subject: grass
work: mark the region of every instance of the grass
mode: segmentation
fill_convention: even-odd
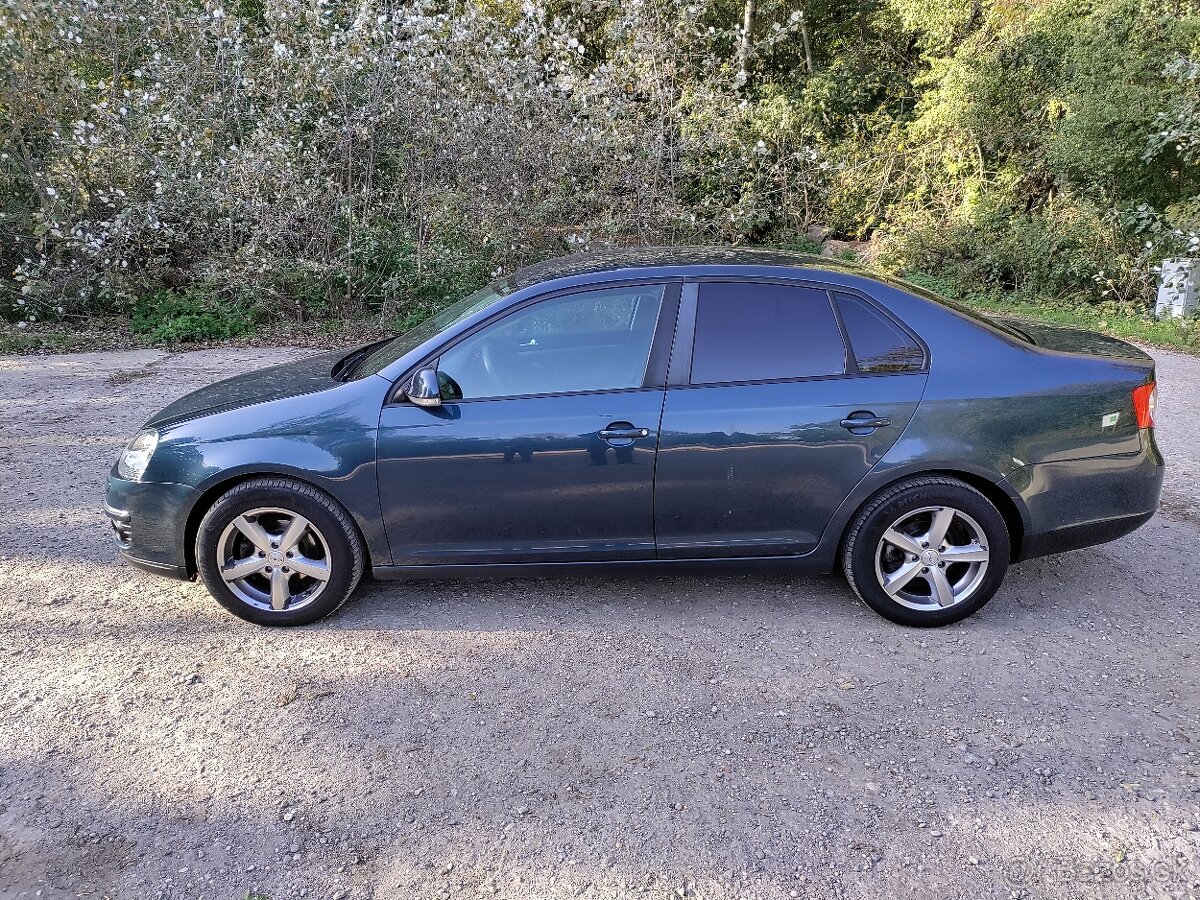
[[[1044,304],[1010,298],[965,297],[961,301],[985,313],[1015,317],[1051,324],[1075,327],[1098,332],[1122,339],[1200,354],[1200,318],[1158,320],[1145,313],[1134,310],[1111,309],[1082,305],[1060,305]]]
[[[19,354],[37,351],[56,352],[69,352],[80,349],[87,349],[88,345],[87,339],[64,328],[28,333],[14,329],[11,333],[0,333],[0,354]]]
[[[962,289],[952,278],[915,271],[906,273],[904,277],[920,287],[988,314],[1007,316],[1055,325],[1069,326],[1102,333],[1121,339],[1193,353],[1200,353],[1200,319],[1195,316],[1183,319],[1155,319],[1149,310],[1142,307],[1109,303],[1098,304],[1082,298],[1076,302],[1065,300],[1037,300],[1012,294]]]
[[[285,321],[269,324],[255,321],[240,308],[227,309],[193,302],[195,298],[156,295],[130,318],[91,319],[70,326],[60,323],[44,323],[22,329],[0,321],[0,354],[53,353],[157,347],[179,349],[213,346],[277,344],[321,349],[371,341],[414,323],[396,320],[390,328],[376,316],[356,319],[324,318],[307,322]],[[917,272],[905,276],[918,285],[986,313],[1085,329],[1140,343],[1200,354],[1200,318],[1155,320],[1145,309],[1060,301],[1038,302],[1013,295],[959,291],[951,280]],[[428,311],[421,307],[412,318],[421,319]]]

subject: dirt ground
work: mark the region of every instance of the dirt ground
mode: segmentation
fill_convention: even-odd
[[[1170,466],[1162,513],[1137,533],[1107,546],[1015,566],[999,596],[977,617],[940,632],[905,630],[874,616],[836,576],[788,580],[740,577],[367,584],[336,617],[304,630],[259,630],[225,614],[200,587],[145,576],[119,563],[101,509],[104,479],[120,447],[153,410],[203,383],[300,354],[295,350],[235,349],[171,354],[143,351],[0,359],[0,898],[221,898],[647,897],[764,898],[1196,897],[1200,891],[1200,359],[1159,351],[1160,439]]]

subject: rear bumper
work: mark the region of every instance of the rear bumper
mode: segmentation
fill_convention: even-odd
[[[1146,523],[1158,509],[1165,468],[1151,432],[1143,432],[1143,450],[1133,454],[1027,465],[1010,474],[1006,479],[1024,500],[1030,518],[1017,559],[1027,559],[1091,546],[1120,538]]]
[[[195,499],[195,489],[186,485],[131,482],[112,475],[109,479],[104,512],[112,525],[116,546],[122,557],[133,566],[147,572],[183,580],[190,579],[187,563],[185,528],[187,513]]]

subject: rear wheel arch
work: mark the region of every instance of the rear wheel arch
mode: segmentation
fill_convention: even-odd
[[[980,474],[949,468],[906,471],[881,485],[857,505],[842,525],[837,545],[836,558],[840,559],[849,533],[859,514],[881,494],[891,489],[901,482],[916,478],[950,478],[958,480],[978,491],[995,506],[1003,518],[1008,529],[1010,542],[1010,562],[1020,559],[1022,545],[1026,530],[1026,521],[1018,500],[1007,492],[1001,485]]]
[[[1012,557],[1010,527],[997,505],[974,486],[953,475],[924,473],[906,477],[877,491],[854,515],[839,552],[842,571],[857,597],[877,613],[899,624],[918,627],[936,627],[956,623],[980,610],[1000,588]]]
[[[1010,562],[1020,558],[1022,541],[1024,537],[1026,525],[1017,501],[997,483],[975,474],[951,470],[939,470],[922,474],[955,478],[976,489],[993,504],[1003,517],[1008,528],[1010,544]]]
[[[356,518],[339,499],[321,486],[310,480],[290,472],[270,471],[247,471],[228,477],[205,487],[188,512],[183,536],[184,544],[185,563],[189,577],[195,577],[198,572],[195,554],[196,542],[200,524],[204,517],[220,497],[239,484],[256,479],[283,479],[321,492],[340,508],[356,531],[363,547],[366,571],[370,571],[372,564],[370,546]]]

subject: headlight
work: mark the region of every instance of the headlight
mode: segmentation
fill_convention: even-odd
[[[139,480],[146,469],[158,442],[158,434],[154,431],[143,431],[134,437],[123,451],[118,462],[117,470],[119,475],[123,478],[134,481]]]

